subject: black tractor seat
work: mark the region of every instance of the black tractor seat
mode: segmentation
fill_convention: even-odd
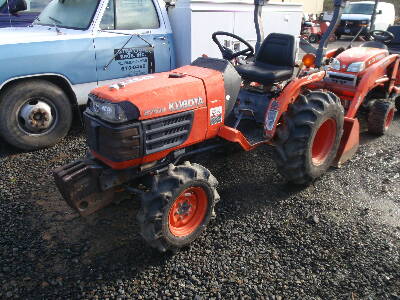
[[[284,34],[272,33],[264,40],[253,63],[246,64],[237,66],[236,69],[243,79],[249,81],[256,82],[267,85],[287,80],[293,76],[295,63],[295,36]]]
[[[389,43],[387,45],[391,54],[400,54],[400,26],[398,25],[396,26],[390,26],[388,29],[388,31],[394,34],[395,38]]]

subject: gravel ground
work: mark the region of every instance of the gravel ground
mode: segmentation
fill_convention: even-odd
[[[252,152],[236,152],[228,156],[222,153],[203,155],[196,161],[207,167],[221,181],[218,189],[222,199],[216,209],[217,219],[212,222],[203,236],[189,247],[174,254],[160,254],[146,245],[139,235],[135,217],[139,206],[137,200],[125,201],[82,219],[64,203],[52,180],[51,171],[55,168],[83,156],[86,150],[83,131],[76,127],[70,135],[55,147],[30,153],[19,152],[0,142],[0,298],[38,299],[125,299],[129,298],[196,299],[242,298],[289,299],[400,299],[400,127],[399,113],[388,135],[376,139],[363,132],[361,146],[355,157],[340,169],[333,169],[309,187],[300,189],[287,185],[277,172],[271,157],[271,148],[264,147]]]

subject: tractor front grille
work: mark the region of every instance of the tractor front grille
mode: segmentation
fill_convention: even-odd
[[[141,146],[142,142],[142,136],[140,122],[136,122],[127,124],[111,124],[103,121],[85,112],[84,115],[84,120],[87,138],[87,142],[90,149],[112,161],[116,162],[120,162],[139,158],[142,154]]]
[[[84,115],[88,146],[91,150],[112,161],[117,162],[132,160],[147,155],[158,152],[178,146],[184,143],[189,136],[192,126],[194,115],[194,111],[188,111],[153,119],[123,124],[111,124],[103,121],[85,112]]]
[[[349,74],[345,74],[336,72],[328,72],[327,76],[325,79],[325,81],[329,83],[330,82],[342,85],[352,86],[352,87],[356,86],[357,82],[357,76]]]
[[[186,141],[190,133],[194,115],[193,111],[188,111],[154,119],[142,121],[144,136],[144,154],[146,155],[161,151],[181,145]]]

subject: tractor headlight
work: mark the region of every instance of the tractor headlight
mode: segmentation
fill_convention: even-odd
[[[121,123],[129,121],[138,119],[140,114],[137,107],[131,103],[127,101],[116,103],[110,102],[106,100],[98,98],[97,96],[90,94],[89,98],[86,111],[90,114],[95,116],[105,121],[113,123]]]
[[[348,68],[347,67],[347,72],[358,73],[364,70],[365,68],[365,63],[363,62],[357,62],[350,64]]]
[[[340,71],[341,67],[341,64],[339,60],[335,58],[331,61],[330,66],[331,68],[335,70]]]

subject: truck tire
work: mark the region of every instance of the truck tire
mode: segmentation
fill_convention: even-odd
[[[327,171],[335,158],[341,139],[343,133],[344,111],[342,106],[338,97],[332,93],[329,93],[319,92],[311,92],[307,95],[300,95],[294,104],[290,105],[288,111],[284,115],[283,121],[282,125],[277,128],[276,137],[276,145],[274,153],[274,157],[280,174],[290,182],[295,184],[304,185],[309,184]]]
[[[212,174],[205,168],[200,165],[187,162],[183,165],[175,166],[171,164],[166,172],[162,174],[154,176],[151,190],[142,196],[142,205],[137,217],[140,227],[140,231],[142,236],[150,246],[157,249],[161,252],[169,250],[175,250],[186,246],[199,237],[206,227],[214,213],[214,206],[220,199],[216,187],[219,183]]]
[[[308,39],[309,39],[309,42],[312,43],[318,43],[319,39],[320,41],[320,36],[316,34],[311,34]]]
[[[377,135],[384,135],[389,128],[393,120],[395,110],[395,106],[392,102],[382,99],[377,99],[373,104],[370,110],[368,117],[368,132]]]
[[[56,143],[61,139],[66,136],[71,126],[73,114],[71,104],[68,98],[62,89],[50,82],[38,79],[34,79],[27,81],[18,83],[7,89],[0,97],[0,135],[10,144],[22,150],[34,150],[50,146]]]

